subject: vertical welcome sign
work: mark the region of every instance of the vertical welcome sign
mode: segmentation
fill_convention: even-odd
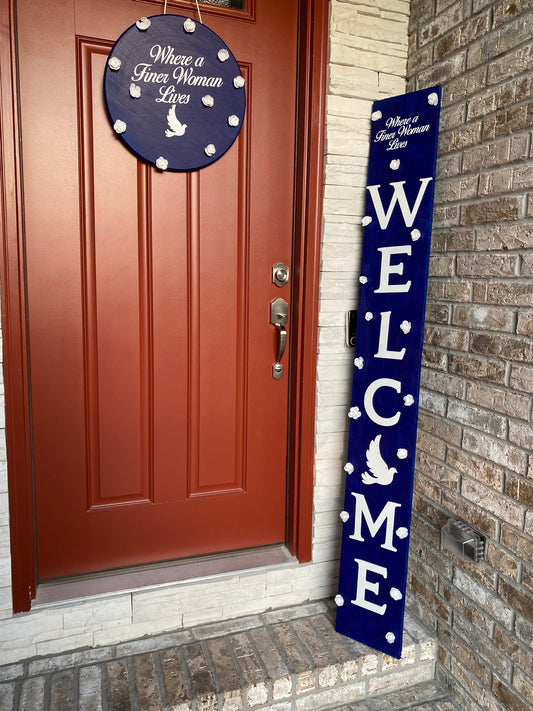
[[[438,86],[429,89],[375,102],[373,107],[364,237],[361,269],[348,452],[344,509],[340,514],[343,526],[336,627],[337,631],[395,657],[401,657],[418,408],[418,398],[433,205],[436,155],[441,92]]]

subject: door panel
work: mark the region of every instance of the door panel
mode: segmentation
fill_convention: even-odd
[[[279,260],[291,265],[297,12],[297,1],[277,0],[257,4],[254,20],[240,21],[236,10],[201,16],[230,45],[247,81],[247,115],[237,142],[223,158],[197,174],[160,173],[138,161],[115,137],[103,107],[102,74],[109,48],[122,31],[148,10],[135,0],[19,0],[18,26],[24,183],[24,201],[38,568],[39,579],[285,541],[288,377],[274,381],[271,368],[277,353],[277,332],[270,322],[269,303],[280,295],[290,302],[289,286],[281,290],[271,283],[271,267]]]

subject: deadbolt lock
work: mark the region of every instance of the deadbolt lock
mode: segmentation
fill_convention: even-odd
[[[273,283],[279,287],[281,287],[288,283],[289,279],[289,267],[279,261],[278,263],[273,266],[272,271],[272,277]]]

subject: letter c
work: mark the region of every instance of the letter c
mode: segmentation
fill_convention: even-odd
[[[397,411],[396,414],[391,417],[382,417],[375,411],[373,400],[375,394],[380,387],[389,387],[393,389],[399,394],[401,391],[401,383],[396,380],[388,378],[381,378],[372,382],[367,388],[364,397],[364,405],[366,412],[370,418],[375,424],[383,426],[392,426],[397,424],[400,418],[400,411]]]

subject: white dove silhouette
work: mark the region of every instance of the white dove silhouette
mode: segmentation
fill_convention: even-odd
[[[392,481],[394,476],[397,472],[397,468],[389,467],[381,456],[380,449],[381,434],[371,441],[366,452],[366,464],[371,473],[363,472],[362,477],[362,482],[368,485],[376,483],[382,485],[389,485]]]
[[[165,132],[166,137],[180,136],[184,135],[185,131],[187,127],[187,124],[182,123],[177,119],[175,111],[176,108],[174,104],[169,110],[167,116],[167,120],[170,130],[166,129]]]

